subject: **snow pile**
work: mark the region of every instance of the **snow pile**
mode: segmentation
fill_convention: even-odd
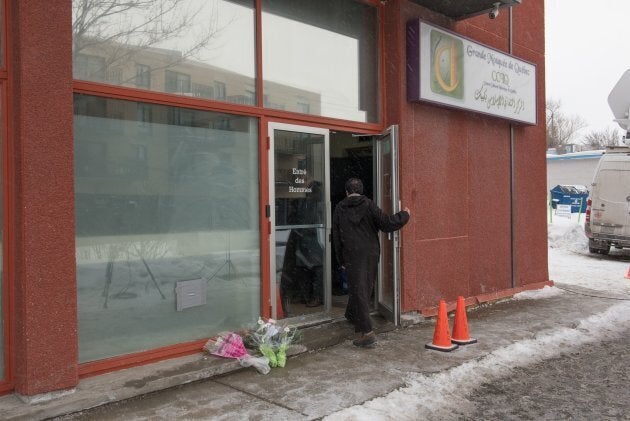
[[[455,418],[472,405],[466,398],[470,393],[484,383],[509,376],[513,369],[523,367],[571,352],[580,345],[599,342],[608,339],[615,339],[623,336],[630,327],[630,302],[623,302],[611,307],[606,311],[592,316],[582,321],[574,328],[563,328],[539,333],[534,339],[521,341],[501,348],[476,361],[470,361],[446,371],[428,376],[414,373],[410,373],[406,382],[407,386],[394,391],[387,395],[359,405],[344,409],[325,418],[327,420],[396,420],[441,419]]]
[[[564,293],[564,291],[558,288],[546,286],[541,289],[537,290],[525,291],[517,294],[512,297],[517,300],[532,299],[539,299],[553,297]]]
[[[572,214],[571,219],[566,218],[554,217],[553,222],[548,224],[548,247],[553,248],[571,251],[580,252],[588,251],[588,239],[584,232],[584,215],[582,215],[578,224],[578,214]]]

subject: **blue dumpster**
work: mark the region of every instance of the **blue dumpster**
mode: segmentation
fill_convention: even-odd
[[[588,189],[582,185],[558,185],[551,189],[552,206],[555,210],[557,204],[571,205],[571,213],[585,212],[587,205]]]

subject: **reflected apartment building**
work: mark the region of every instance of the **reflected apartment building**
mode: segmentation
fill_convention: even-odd
[[[214,66],[185,57],[181,51],[160,49],[153,47],[146,47],[138,50],[123,44],[116,45],[106,41],[94,40],[85,40],[86,47],[81,48],[80,52],[75,52],[73,72],[76,79],[105,83],[141,89],[148,89],[168,93],[221,101],[244,105],[256,105],[256,90],[254,78],[243,74]],[[321,115],[321,94],[270,81],[266,81],[272,94],[263,95],[264,107],[300,113]]]

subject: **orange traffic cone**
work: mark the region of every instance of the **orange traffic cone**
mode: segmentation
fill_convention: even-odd
[[[630,279],[630,266],[625,276],[625,278]]]
[[[439,304],[436,324],[432,343],[424,345],[426,348],[441,351],[448,352],[458,348],[458,344],[452,344],[450,335],[446,308],[446,304],[444,300],[440,300]]]
[[[467,321],[467,317],[466,313],[464,297],[460,295],[457,300],[457,303],[455,315],[455,319],[453,329],[452,342],[461,345],[476,343],[477,339],[470,338]]]

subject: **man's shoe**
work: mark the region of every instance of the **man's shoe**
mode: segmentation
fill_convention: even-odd
[[[353,345],[357,346],[358,347],[372,347],[377,341],[376,334],[375,336],[374,332],[371,332],[367,334],[363,334],[360,338],[353,340]]]

